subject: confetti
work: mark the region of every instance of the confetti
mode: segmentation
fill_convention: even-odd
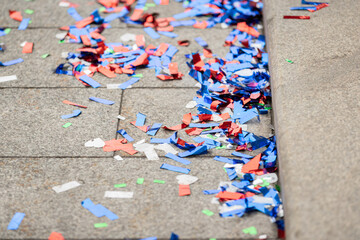
[[[94,226],[96,228],[101,228],[108,227],[108,224],[106,223],[95,223]]]
[[[60,185],[52,187],[53,190],[57,193],[59,193],[70,190],[71,189],[78,187],[81,185],[79,182],[75,181],[73,181]]]
[[[208,216],[211,216],[215,214],[211,211],[207,209],[203,209],[205,210],[202,210],[202,214],[203,213]]]
[[[9,76],[0,76],[0,83],[10,81],[17,80],[17,76],[15,75],[11,75]]]
[[[7,227],[8,230],[17,230],[19,227],[22,221],[25,216],[25,213],[16,212],[10,222]]]

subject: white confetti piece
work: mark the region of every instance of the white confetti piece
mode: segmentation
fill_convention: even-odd
[[[11,76],[6,76],[0,77],[0,83],[3,82],[12,81],[13,80],[17,80],[17,76],[15,75],[9,75]]]
[[[127,42],[130,41],[136,41],[136,36],[135,34],[127,33],[125,34],[120,37],[121,41]]]
[[[106,191],[104,197],[105,198],[133,198],[133,192],[129,192],[117,191]]]
[[[70,5],[70,3],[68,2],[61,1],[59,4],[60,7],[69,7]]]
[[[121,89],[119,87],[121,83],[117,83],[119,84],[109,84],[105,85],[107,86],[107,89]]]
[[[95,138],[97,139],[91,140],[85,143],[85,147],[91,147],[100,148],[104,146],[105,146],[105,142],[101,139],[99,138]]]
[[[155,148],[150,148],[145,151],[144,152],[144,153],[148,160],[160,160],[158,155],[154,149]]]
[[[196,101],[191,101],[187,103],[186,108],[190,109],[195,108],[197,104]]]
[[[122,156],[116,155],[115,154],[114,159],[120,161],[125,160],[121,157]]]
[[[56,193],[60,193],[77,187],[81,185],[81,184],[76,181],[72,181],[61,185],[55,186],[52,188]]]
[[[121,120],[125,120],[126,118],[120,115],[118,115],[117,118]]]
[[[61,40],[65,38],[67,34],[67,32],[62,32],[55,35],[56,38]]]
[[[27,41],[25,41],[21,43],[20,46],[23,47],[26,45]]]
[[[177,181],[178,179],[178,184],[179,184],[189,185],[194,183],[199,180],[198,179],[198,178],[194,176],[188,175],[183,174],[185,175],[180,175],[176,176]]]
[[[179,152],[173,148],[170,144],[164,143],[162,144],[160,144],[154,147],[155,149],[164,151],[166,153],[171,153],[176,155]]]

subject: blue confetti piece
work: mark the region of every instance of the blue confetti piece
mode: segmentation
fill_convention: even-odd
[[[22,58],[17,58],[19,59],[12,60],[5,62],[0,62],[0,66],[7,66],[14,65],[20,63],[24,61]]]
[[[84,82],[88,84],[94,88],[97,88],[101,86],[100,84],[90,77],[86,75],[82,75],[79,79]]]
[[[209,195],[216,194],[222,191],[220,190],[203,190],[203,192],[205,195]]]
[[[223,217],[231,217],[235,215],[239,216],[240,217],[245,213],[245,209],[238,209],[234,210],[226,212],[220,213],[220,216]]]
[[[189,126],[191,128],[204,128],[215,127],[219,126],[219,123],[208,123],[204,124],[200,123],[190,123]]]
[[[233,168],[226,168],[226,173],[227,173],[230,180],[235,180],[233,179],[237,178],[237,174],[235,169]]]
[[[208,45],[207,42],[200,37],[196,37],[195,40],[199,45],[205,48],[209,46]]]
[[[149,27],[145,28],[144,29],[144,30],[151,38],[156,39],[160,38],[160,36],[153,28]]]
[[[235,151],[231,153],[234,157],[235,156],[249,159],[253,158],[253,156],[238,152]]]
[[[147,135],[151,136],[155,136],[158,131],[162,125],[161,123],[154,123],[147,132]]]
[[[129,135],[128,136],[127,132],[123,129],[116,131],[123,136],[128,142],[131,142],[135,140]]]
[[[83,19],[78,13],[74,7],[70,7],[67,11],[70,16],[74,18],[75,21],[81,21]]]
[[[240,124],[244,124],[245,123],[256,117],[260,118],[259,117],[259,116],[258,112],[256,108],[252,108],[254,109],[250,109],[246,111],[242,112],[241,117],[240,115],[239,120]]]
[[[123,89],[123,90],[127,88],[131,85],[139,81],[140,78],[134,77],[129,80],[119,85],[119,88]]]
[[[66,119],[76,117],[78,116],[83,112],[81,111],[77,109],[78,110],[73,110],[73,113],[72,114],[64,115],[61,116],[62,119]]]
[[[27,28],[30,21],[30,19],[28,18],[23,18],[23,19],[20,24],[18,28],[18,30],[25,30]]]
[[[191,162],[186,159],[179,157],[171,153],[168,153],[164,156],[178,162],[183,164],[186,165],[190,164]]]
[[[10,230],[17,230],[19,227],[24,217],[25,217],[25,213],[16,212],[8,225],[7,229]]]
[[[235,164],[236,162],[232,159],[227,158],[219,156],[215,156],[214,159],[214,160],[222,162],[231,164]]]
[[[242,189],[251,184],[250,183],[250,182],[246,180],[244,180],[240,182],[233,182],[232,185],[240,189]]]
[[[162,31],[158,31],[159,34],[172,38],[174,38],[178,37],[178,34],[171,32]]]
[[[202,145],[200,146],[199,146],[190,150],[178,154],[179,157],[185,157],[193,155],[197,155],[207,153],[207,146]]]
[[[151,138],[150,141],[150,143],[160,144],[167,143],[169,144],[170,142],[170,138],[165,139],[157,138]]]
[[[164,169],[176,172],[187,174],[190,172],[190,169],[179,167],[164,163],[164,164],[161,165],[160,169]]]
[[[95,97],[90,97],[89,100],[104,104],[109,105],[113,105],[115,102],[108,100]]]
[[[139,112],[137,115],[137,117],[136,121],[135,126],[144,126],[145,124],[146,119],[146,115],[143,114]]]
[[[130,12],[126,9],[128,8],[123,8],[121,12],[117,13],[114,13],[104,18],[104,22],[107,22],[108,23],[116,19],[124,17],[125,15],[129,13]]]
[[[89,211],[94,215],[97,217],[101,217],[105,216],[111,220],[113,221],[114,220],[118,219],[118,216],[105,207],[100,204],[96,204],[96,205],[88,198],[81,202],[83,207]]]
[[[157,240],[157,237],[149,237],[147,238],[143,238],[139,240]]]
[[[172,232],[170,238],[170,240],[179,240],[179,236],[176,234]]]

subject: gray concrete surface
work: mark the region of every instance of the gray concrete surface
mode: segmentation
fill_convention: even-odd
[[[360,6],[358,1],[329,1],[330,6],[314,13],[304,12],[291,12],[288,8],[300,5],[300,1],[293,0],[289,1],[274,0],[265,2],[264,20],[270,59],[270,70],[272,78],[272,87],[275,129],[278,140],[278,150],[280,162],[282,189],[285,210],[286,234],[288,239],[358,239],[360,229],[357,225],[360,219],[360,211],[358,205],[359,173],[359,129],[358,125],[359,113],[359,64],[360,42],[358,41],[360,17],[358,13]],[[293,20],[283,19],[283,15],[310,15],[312,20]],[[285,59],[293,60],[293,64],[288,63]]]
[[[110,42],[120,42],[120,36],[127,32],[145,35],[146,43],[157,45],[164,41],[176,46],[179,50],[174,59],[185,76],[180,80],[163,82],[155,77],[153,70],[147,69],[138,70],[145,76],[130,89],[122,90],[105,90],[106,84],[128,81],[129,76],[120,76],[114,79],[108,79],[98,74],[93,77],[103,85],[100,89],[87,89],[73,77],[53,74],[54,69],[64,61],[61,57],[61,52],[74,50],[80,46],[76,44],[59,44],[55,36],[60,26],[74,24],[73,20],[67,13],[67,8],[58,7],[59,1],[36,0],[31,2],[3,0],[0,7],[0,27],[12,27],[10,34],[0,38],[6,44],[7,50],[0,55],[0,61],[22,57],[25,61],[17,65],[1,68],[1,76],[16,74],[19,80],[0,84],[1,129],[0,152],[0,194],[2,198],[0,202],[0,238],[21,239],[37,238],[46,239],[52,231],[61,232],[66,239],[138,238],[156,236],[160,239],[168,239],[172,230],[183,239],[235,239],[255,239],[243,233],[242,228],[256,226],[259,235],[266,234],[271,240],[277,237],[276,225],[270,222],[269,216],[259,213],[253,213],[241,218],[224,219],[219,217],[217,206],[210,203],[212,196],[203,195],[201,190],[217,188],[219,182],[229,179],[222,168],[223,164],[212,159],[213,155],[230,156],[230,151],[219,150],[204,156],[189,158],[191,173],[201,179],[191,186],[192,193],[191,197],[178,197],[178,185],[175,178],[176,173],[159,169],[163,162],[179,166],[175,161],[161,157],[160,161],[149,161],[140,153],[133,156],[121,153],[125,160],[117,161],[112,158],[115,153],[105,153],[100,149],[87,148],[83,146],[86,141],[99,137],[105,140],[115,138],[117,129],[124,128],[138,141],[146,137],[144,133],[129,124],[128,120],[134,120],[137,112],[146,113],[150,123],[158,122],[170,125],[180,123],[184,113],[195,112],[184,107],[195,95],[197,82],[189,76],[184,55],[203,49],[192,39],[201,35],[215,54],[223,57],[229,49],[221,46],[231,29],[216,28],[203,30],[188,28],[181,28],[174,30],[180,37],[174,40],[163,36],[157,41],[147,36],[140,27],[113,22],[113,28],[105,30],[103,34]],[[88,197],[96,203],[102,204],[121,217],[112,223],[104,218],[98,219],[81,207],[81,201]],[[33,22],[26,31],[17,31],[19,23],[8,17],[8,9],[19,10],[31,9],[35,11],[33,15],[22,15],[32,18]],[[134,198],[125,200],[104,199],[105,190],[114,190],[113,184],[128,183],[126,190],[134,191]],[[271,119],[269,115],[261,118],[262,122],[251,121],[248,125],[250,131],[267,137],[271,132]],[[77,108],[61,103],[66,99],[89,107],[78,117],[63,121],[59,116],[70,113]],[[14,232],[5,229],[15,211],[27,213],[20,228]],[[174,5],[156,7],[153,12],[159,12],[161,17],[167,17],[183,10],[178,3],[170,2]],[[51,187],[74,180],[81,182],[83,186],[57,195]],[[72,1],[82,6],[76,10],[85,17],[100,4],[88,5],[89,0]],[[33,54],[22,54],[20,45],[24,41],[35,42]],[[115,101],[114,105],[108,106],[88,101],[90,95]],[[176,41],[186,39],[192,41],[189,47],[177,46]],[[93,223],[106,222],[110,225],[104,229],[95,229]],[[200,212],[206,208],[214,212],[215,216],[209,217]],[[166,137],[172,134],[161,129],[156,137]],[[135,185],[137,177],[146,178],[143,185]],[[117,121],[116,116],[120,113],[126,117],[126,121]],[[151,183],[155,179],[165,180],[166,184]],[[61,126],[70,121],[73,125],[66,129]],[[50,52],[50,57],[43,59],[39,56]]]
[[[61,232],[66,239],[87,239],[91,238],[104,239],[144,238],[157,235],[160,239],[168,239],[172,231],[179,234],[182,239],[245,239],[249,237],[243,233],[242,229],[251,226],[256,226],[260,234],[266,234],[270,238],[276,238],[276,227],[269,219],[260,213],[253,213],[243,218],[233,218],[223,219],[216,215],[210,217],[200,212],[205,208],[217,213],[217,205],[210,203],[212,196],[202,194],[202,190],[215,188],[219,182],[227,178],[225,171],[219,171],[224,164],[208,158],[196,157],[190,165],[192,174],[199,177],[199,181],[191,185],[192,195],[187,197],[178,197],[178,185],[176,179],[177,173],[159,169],[162,163],[173,161],[163,158],[159,161],[148,161],[141,158],[128,158],[124,161],[118,161],[107,158],[87,159],[69,158],[64,159],[50,158],[0,159],[1,170],[0,181],[8,184],[0,186],[0,193],[4,201],[0,205],[1,215],[0,226],[1,238],[21,239],[25,238],[46,239],[52,231]],[[95,204],[100,203],[118,215],[119,219],[115,221],[95,217],[81,206],[81,201],[89,197]],[[134,199],[104,199],[104,192],[110,190],[118,190],[112,185],[126,182],[126,188],[120,188],[124,191],[134,191]],[[20,231],[6,231],[7,219],[11,218],[14,211],[22,211],[27,214],[22,223]],[[57,194],[52,190],[52,186],[74,180],[79,181],[83,185],[71,190]],[[106,222],[110,226],[102,229],[95,229],[93,223]],[[145,179],[143,186],[136,184],[136,179],[140,177]],[[154,179],[165,180],[165,184],[152,183]]]

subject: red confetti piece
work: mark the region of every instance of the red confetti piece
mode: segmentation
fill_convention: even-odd
[[[26,42],[23,48],[22,53],[32,53],[33,51],[33,46],[34,44],[30,42]]]
[[[76,103],[70,102],[72,101],[64,100],[63,103],[70,105],[71,105],[83,108],[87,108],[87,107]]]
[[[310,19],[310,16],[283,16],[284,19],[302,19],[306,20]]]
[[[179,196],[187,196],[191,194],[190,185],[187,185],[179,184]]]
[[[12,19],[20,22],[24,19],[23,18],[21,14],[21,12],[12,10],[9,10],[9,15],[11,19],[12,17]]]

